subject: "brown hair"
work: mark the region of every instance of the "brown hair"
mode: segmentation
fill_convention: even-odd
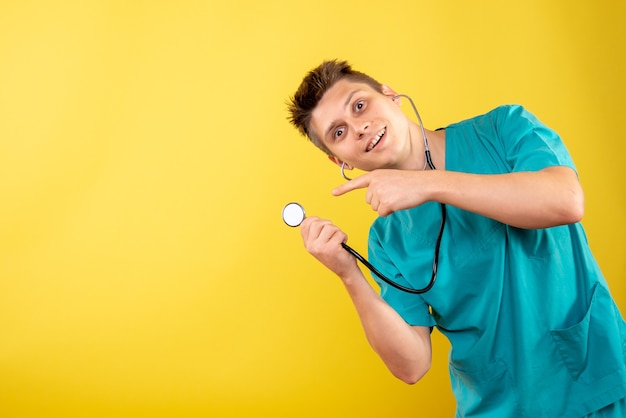
[[[290,114],[288,120],[298,129],[300,133],[308,137],[313,144],[329,155],[333,155],[323,143],[319,137],[310,129],[311,114],[327,90],[329,89],[338,81],[345,78],[355,82],[361,82],[367,84],[377,91],[382,93],[382,84],[371,77],[363,73],[353,70],[351,66],[345,61],[332,60],[330,61],[325,61],[306,75],[295,94],[290,100],[288,104],[288,110]]]

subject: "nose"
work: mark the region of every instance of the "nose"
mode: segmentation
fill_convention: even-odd
[[[370,122],[358,121],[357,119],[354,123],[354,128],[353,128],[357,139],[362,139],[367,132],[370,125]]]

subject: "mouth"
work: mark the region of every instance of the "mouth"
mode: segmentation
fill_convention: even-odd
[[[369,152],[375,148],[381,140],[385,134],[386,132],[386,127],[384,127],[378,132],[376,136],[374,136],[368,145],[365,152]]]

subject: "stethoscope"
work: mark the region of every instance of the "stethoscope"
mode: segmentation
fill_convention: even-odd
[[[422,294],[427,292],[434,286],[437,276],[440,246],[444,230],[446,219],[446,209],[445,205],[441,203],[441,208],[442,218],[433,256],[432,273],[430,281],[426,287],[418,289],[403,286],[395,282],[388,278],[379,271],[360,254],[344,242],[342,246],[345,250],[352,254],[355,258],[364,264],[369,270],[386,283],[395,288],[408,293],[415,294]],[[303,206],[295,202],[291,202],[284,207],[282,213],[282,217],[285,223],[291,227],[297,227],[305,220],[306,214]],[[432,170],[436,169],[432,161],[427,138],[419,113],[411,98],[403,94],[398,94],[393,99],[404,97],[409,101],[417,117],[424,141],[426,165]],[[342,166],[342,174],[347,180],[351,180],[343,174],[343,167]]]

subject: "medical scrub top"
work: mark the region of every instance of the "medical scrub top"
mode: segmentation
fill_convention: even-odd
[[[591,254],[583,228],[579,223],[542,229],[521,229],[447,205],[447,218],[440,250],[437,282],[426,294],[414,295],[395,289],[374,276],[381,288],[381,295],[410,325],[437,327],[451,342],[449,368],[452,388],[457,402],[457,417],[582,417],[626,396],[625,343],[626,327],[599,268]],[[537,171],[550,166],[575,167],[560,137],[520,105],[500,106],[484,115],[446,127],[446,170],[480,174],[493,174]],[[425,287],[430,281],[435,244],[441,221],[440,203],[430,202],[376,219],[369,231],[369,256],[372,264],[399,284],[417,289]]]

